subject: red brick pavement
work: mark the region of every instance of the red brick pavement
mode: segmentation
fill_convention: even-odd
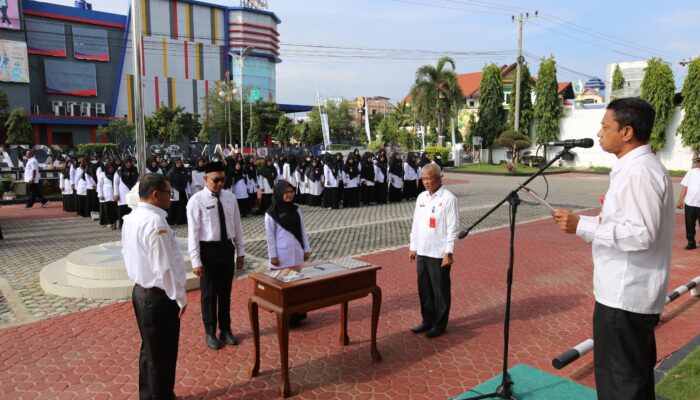
[[[20,204],[4,205],[0,206],[0,224],[5,224],[31,220],[46,219],[63,218],[76,217],[76,213],[73,212],[69,213],[63,211],[63,204],[59,201],[51,201],[46,208],[40,208],[41,204],[39,202],[35,203],[33,209],[25,209],[25,204]]]
[[[372,365],[369,348],[371,303],[367,298],[350,303],[349,322],[350,345],[344,348],[338,345],[339,313],[337,308],[311,312],[307,324],[290,332],[290,356],[292,392],[298,399],[433,399],[454,396],[500,373],[502,354],[502,323],[507,256],[506,252],[507,230],[501,228],[473,235],[458,243],[453,271],[453,307],[447,335],[431,340],[408,331],[420,321],[414,270],[405,248],[366,256],[366,260],[382,266],[378,279],[384,294],[377,342],[384,361]],[[130,301],[110,306],[0,330],[0,398],[7,399],[132,399],[137,397],[137,360],[139,337]],[[591,354],[559,372],[549,365],[555,355],[591,336],[592,293],[590,247],[576,237],[562,234],[550,220],[520,224],[517,235],[510,364],[525,363],[593,387]],[[234,330],[243,342],[237,347],[227,347],[218,352],[206,349],[200,320],[199,291],[188,293],[190,304],[183,321],[177,377],[176,393],[187,398],[255,399],[277,398],[279,381],[279,354],[273,315],[261,312],[261,375],[251,380],[246,376],[253,352],[245,299],[251,294],[251,282],[243,280],[234,283],[232,313]],[[679,348],[700,331],[700,300],[686,295],[670,305],[658,330],[659,359]],[[676,215],[676,236],[673,259],[671,289],[699,275],[698,253],[681,250],[684,243],[682,215]]]

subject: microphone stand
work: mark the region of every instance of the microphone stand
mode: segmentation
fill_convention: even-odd
[[[506,307],[504,321],[504,346],[502,366],[502,379],[501,383],[494,392],[467,398],[466,400],[473,400],[489,398],[512,399],[517,400],[513,394],[512,387],[514,383],[511,379],[508,370],[509,337],[511,305],[511,298],[513,278],[514,260],[515,256],[514,247],[514,243],[517,209],[520,202],[518,192],[530,182],[543,173],[544,171],[565,154],[574,146],[564,146],[563,150],[556,154],[554,158],[526,180],[516,189],[512,191],[502,200],[469,227],[461,231],[458,236],[461,239],[465,238],[470,232],[473,229],[505,203],[508,202],[510,206],[510,216],[509,220],[510,224],[509,261],[507,277]]]

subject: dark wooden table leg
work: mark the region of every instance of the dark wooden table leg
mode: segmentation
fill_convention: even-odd
[[[339,341],[341,345],[345,346],[349,344],[349,337],[347,333],[347,329],[348,307],[348,303],[347,301],[340,304],[341,316],[341,331]]]
[[[378,323],[381,305],[382,295],[381,289],[377,285],[371,290],[372,296],[372,309],[371,332],[371,352],[372,358],[374,362],[381,362],[382,358],[380,353],[377,347],[376,340]]]
[[[280,351],[281,365],[281,372],[280,393],[281,397],[285,398],[289,397],[291,392],[289,379],[288,356],[289,323],[290,314],[285,312],[277,313],[277,318],[278,338]]]
[[[254,346],[254,361],[252,365],[249,369],[249,377],[254,377],[259,375],[260,361],[260,345],[259,328],[258,309],[258,305],[256,301],[251,298],[249,298],[248,306],[249,310],[249,317],[253,336]]]

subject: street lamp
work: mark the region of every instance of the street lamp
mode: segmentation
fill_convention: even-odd
[[[240,138],[241,154],[243,154],[243,89],[243,70],[245,59],[253,52],[253,47],[248,46],[241,51],[238,55],[234,52],[229,52],[230,57],[237,57],[239,61],[240,69],[240,85],[241,90],[239,91],[240,97]]]
[[[230,109],[230,103],[235,90],[231,86],[230,81],[228,81],[225,88],[222,88],[219,95],[226,103],[225,115],[227,119],[228,127],[228,143],[231,144],[232,142],[231,120]]]

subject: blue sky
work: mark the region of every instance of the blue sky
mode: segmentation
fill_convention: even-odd
[[[395,102],[405,95],[415,78],[415,70],[422,65],[435,62],[441,55],[453,55],[458,73],[478,71],[487,63],[507,64],[515,61],[517,45],[517,24],[511,22],[511,16],[519,11],[539,11],[541,16],[525,23],[523,44],[533,75],[537,69],[537,58],[552,54],[559,63],[559,81],[587,80],[589,75],[604,78],[607,63],[638,60],[658,56],[671,63],[679,90],[687,69],[677,64],[681,60],[700,55],[700,0],[666,1],[590,0],[586,1],[526,0],[517,1],[457,0],[268,0],[269,8],[283,21],[279,26],[282,63],[277,66],[277,100],[281,103],[312,104],[315,100],[317,86],[324,97],[341,96],[349,98],[380,95],[389,97]],[[127,13],[130,0],[92,0],[94,10]],[[208,0],[212,3],[238,5],[238,0]],[[52,3],[72,5],[74,0],[51,0]],[[498,52],[497,54],[475,55],[469,52]]]

